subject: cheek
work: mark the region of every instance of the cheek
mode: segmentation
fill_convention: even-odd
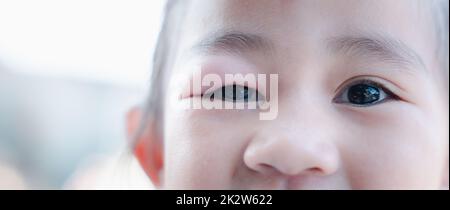
[[[437,134],[440,132],[435,131],[432,116],[417,109],[417,107],[403,103],[397,103],[395,104],[384,104],[363,113],[350,113],[353,115],[347,124],[351,125],[349,130],[343,153],[348,173],[354,187],[368,189],[372,188],[381,189],[397,189],[420,188],[439,187],[441,168],[443,165],[442,140]]]
[[[232,111],[228,111],[227,115],[223,112],[217,111],[195,110],[184,110],[174,109],[170,111],[166,110],[164,139],[165,143],[165,184],[168,188],[183,189],[201,188],[204,189],[226,189],[230,187],[233,175],[242,161],[242,154],[251,132],[249,128],[244,127],[250,123],[238,122],[241,119]]]

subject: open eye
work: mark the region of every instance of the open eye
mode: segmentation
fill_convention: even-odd
[[[384,102],[390,99],[395,99],[398,97],[382,85],[376,82],[369,80],[363,80],[361,81],[354,82],[346,87],[332,100],[336,103],[340,103],[347,104],[355,106],[371,106],[380,103]]]
[[[252,88],[248,88],[247,86],[243,86],[234,84],[230,85],[224,86],[218,89],[211,93],[207,94],[206,94],[202,97],[206,97],[212,100],[219,99],[224,101],[237,102],[242,102],[257,101],[263,98],[258,92],[258,91]]]

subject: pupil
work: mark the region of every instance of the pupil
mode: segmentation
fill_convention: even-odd
[[[230,99],[235,102],[241,100],[248,101],[249,97],[249,92],[248,87],[241,87],[236,85],[232,85],[232,90],[227,90],[227,88],[226,87],[222,87],[222,98],[226,99],[226,98]]]
[[[380,97],[380,92],[378,88],[370,85],[363,84],[359,84],[351,87],[348,91],[348,98],[350,103],[357,104],[361,105],[368,104],[378,101]]]
[[[243,93],[243,99],[246,101],[248,101],[249,98],[248,93],[248,87],[244,87],[243,90],[241,90]]]

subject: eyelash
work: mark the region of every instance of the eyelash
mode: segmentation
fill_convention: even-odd
[[[210,93],[204,94],[201,95],[202,98],[207,98],[211,100],[215,100],[217,98],[216,97],[223,101],[229,101],[234,103],[243,102],[247,103],[253,101],[265,100],[264,96],[261,95],[256,89],[250,88],[247,86],[245,86],[233,84],[234,85],[229,85],[223,86],[217,89]],[[246,95],[248,97],[243,99],[238,100],[238,94],[242,91],[247,91],[243,93],[245,98]],[[232,91],[231,96],[229,91]],[[232,88],[232,90],[228,89]],[[233,97],[231,98],[228,97]]]
[[[375,105],[386,102],[390,100],[399,100],[399,97],[382,84],[378,82],[372,80],[366,79],[362,79],[351,82],[343,87],[333,99],[333,102],[339,104],[346,104],[351,106],[362,107],[367,107]],[[264,96],[259,94],[258,90],[244,86],[234,84],[232,85],[223,86],[210,93],[200,95],[203,98],[207,98],[211,100],[215,100],[218,94],[220,100],[225,101],[230,101],[234,103],[243,102],[247,103],[253,101],[265,100]],[[366,102],[358,104],[356,103],[352,103],[352,101],[348,99],[350,88],[354,91],[355,87],[359,96],[368,97],[367,91],[363,92],[361,88],[369,88],[372,94],[377,94],[377,97],[375,101]],[[237,100],[238,89],[241,91],[245,91],[247,92],[243,95],[248,97],[246,98]],[[228,93],[228,99],[226,96],[230,88],[234,88],[230,99],[229,91]],[[249,90],[252,94],[249,98]],[[353,100],[357,100],[354,97]],[[379,100],[379,98],[383,98]]]
[[[345,85],[340,92],[339,90],[337,95],[333,100],[333,102],[339,104],[346,104],[351,106],[360,107],[367,107],[372,106],[393,100],[393,101],[400,100],[400,98],[384,85],[379,82],[374,81],[369,79],[362,79],[351,82],[352,83]],[[357,87],[358,85],[359,87],[364,86],[372,88],[377,88],[380,92],[380,96],[384,97],[380,100],[363,104],[358,104],[352,103],[348,99],[343,99],[343,97],[348,97],[349,92],[348,91],[353,87]]]

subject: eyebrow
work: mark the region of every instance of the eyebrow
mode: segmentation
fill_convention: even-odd
[[[419,67],[425,69],[424,63],[420,56],[415,51],[400,40],[374,33],[368,36],[348,36],[332,37],[327,40],[327,47],[333,52],[344,53],[356,57],[361,57],[370,59],[374,59],[408,68],[409,67]]]
[[[328,38],[325,43],[328,50],[334,53],[346,54],[352,57],[366,58],[398,65],[405,68],[418,67],[425,69],[425,64],[419,55],[411,48],[399,39],[395,39],[388,36],[377,33],[371,33],[368,35],[362,35],[352,36],[348,35]],[[257,34],[246,33],[237,31],[226,31],[228,32],[219,31],[208,36],[193,47],[193,50],[202,54],[216,54],[220,53],[241,54],[252,51],[273,52],[274,44],[269,40]]]
[[[255,34],[245,33],[237,31],[230,31],[226,32],[218,32],[214,33],[207,38],[202,40],[193,47],[194,51],[202,53],[212,54],[221,53],[242,54],[246,52],[257,51],[263,52],[267,52],[272,50],[273,44],[268,40],[259,35]]]

